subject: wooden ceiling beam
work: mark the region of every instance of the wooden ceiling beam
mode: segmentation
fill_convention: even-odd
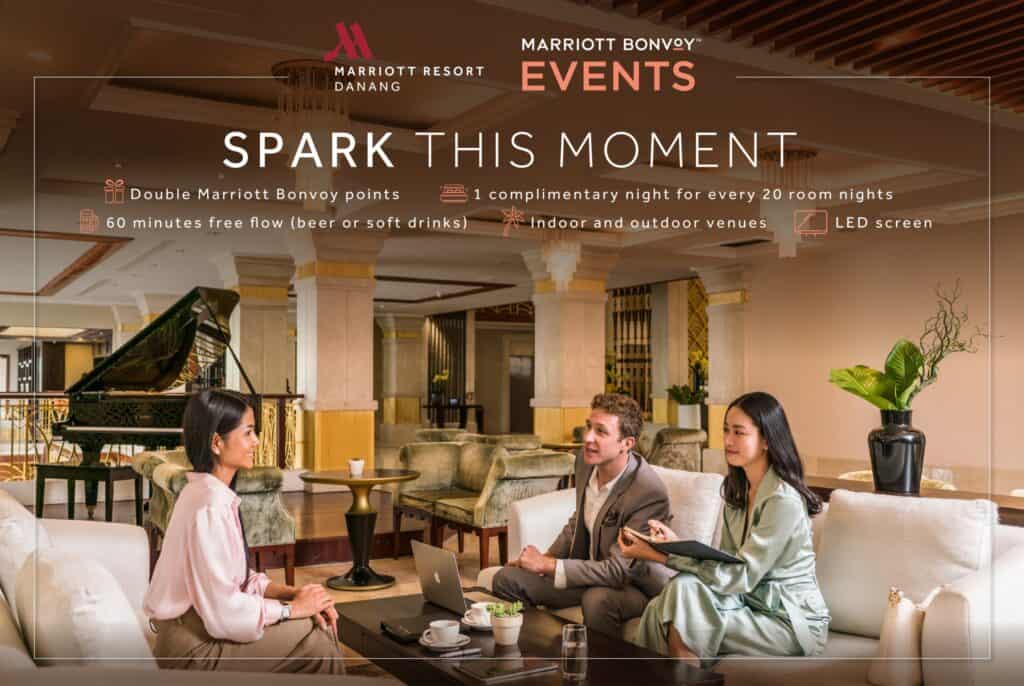
[[[748,24],[767,14],[777,11],[782,6],[787,4],[792,0],[777,0],[776,2],[764,3],[759,7],[752,11],[743,13],[743,25]],[[726,15],[709,22],[708,31],[713,34],[726,28],[730,28],[730,40],[736,40],[735,31],[736,27],[730,27],[729,24],[735,20],[731,15]]]
[[[1018,6],[1009,6],[1004,3],[997,3],[986,9],[977,8],[978,0],[963,7],[972,10],[968,18],[958,26],[947,20],[938,22],[932,21],[918,28],[923,37],[910,43],[879,51],[872,55],[867,51],[855,51],[841,56],[843,60],[856,62],[860,58],[873,61],[865,66],[873,70],[883,69],[892,55],[879,62],[878,58],[889,53],[902,54],[903,58],[919,53],[926,58],[937,48],[946,45],[956,48],[961,41],[979,34],[987,37],[989,29],[1000,24],[1019,12]]]
[[[921,27],[921,32],[925,35],[922,39],[903,45],[897,45],[864,57],[855,61],[853,66],[857,69],[868,68],[883,69],[894,63],[913,57],[917,59],[925,59],[941,54],[957,50],[964,40],[971,38],[985,40],[989,34],[974,29],[946,24],[931,24]],[[1004,8],[998,2],[989,7],[976,10],[972,17],[976,21]]]
[[[1024,41],[1024,29],[1014,26],[1009,26],[1000,31],[990,35],[983,35],[968,43],[945,50],[938,54],[908,62],[901,65],[896,62],[897,67],[886,72],[892,75],[900,75],[931,72],[941,74],[943,70],[959,68],[966,60],[978,55],[983,55],[994,49],[1009,45],[1015,45]],[[1000,38],[1009,34],[1004,40],[994,43],[987,42],[993,39]],[[940,55],[951,55],[937,62],[934,60]],[[960,52],[964,47],[978,46],[966,52]],[[859,62],[855,62],[853,66],[857,70]]]
[[[1012,53],[1008,52],[997,57],[991,57],[973,64],[954,69],[935,70],[935,74],[939,76],[949,76],[951,80],[956,77],[977,76],[994,76],[1004,74],[1008,71],[1015,71],[1015,69],[1007,69],[1007,65],[1013,65],[1020,62],[1020,58],[1024,53],[1024,46],[1020,45],[1014,47]],[[912,78],[907,81],[911,83],[929,80],[922,78]],[[921,77],[929,75],[922,73]]]
[[[843,7],[841,11],[835,14],[824,18],[828,20],[828,25],[823,29],[819,27],[821,19],[816,22],[801,26],[799,31],[791,31],[789,35],[781,36],[774,43],[774,50],[784,51],[794,47],[798,48],[795,54],[800,55],[799,47],[810,41],[821,40],[838,33],[842,36],[845,31],[849,28],[852,22],[862,23],[862,20],[868,19],[882,13],[891,11],[896,7],[906,4],[913,0],[903,0],[895,5],[888,2],[866,2],[862,0]]]
[[[769,25],[754,34],[754,38],[751,45],[756,46],[771,42],[773,51],[780,40],[811,27],[815,27],[828,22],[833,22],[837,16],[841,16],[849,9],[846,2],[831,2],[809,5],[802,10],[789,14],[782,22],[778,22],[775,26]],[[817,15],[804,18],[806,14],[820,10]]]
[[[724,0],[717,3],[709,3],[692,13],[687,13],[687,28],[694,28],[708,23],[724,14],[734,14],[741,11],[758,0]]]
[[[794,22],[797,27],[803,26],[798,20],[802,17],[822,9],[843,4],[829,0],[820,0],[816,2],[804,4],[798,2],[794,6],[787,6],[776,13],[778,15],[758,24],[752,22],[749,28],[734,27],[732,35],[734,40],[742,38],[752,33],[751,46],[757,46],[775,39],[775,30]]]
[[[892,6],[885,12],[879,13],[860,21],[848,28],[846,35],[836,35],[824,41],[818,39],[809,41],[794,48],[797,56],[812,53],[815,61],[825,61],[853,50],[863,50],[865,55],[870,52],[876,43],[890,36],[913,30],[921,24],[942,16],[959,11],[963,6],[955,0],[943,4],[937,12],[934,4],[915,2],[909,3],[901,2]]]

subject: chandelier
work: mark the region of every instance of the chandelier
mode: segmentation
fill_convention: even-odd
[[[298,59],[281,62],[272,67],[272,74],[279,82],[278,105],[278,118],[293,146],[297,146],[303,133],[310,133],[318,150],[330,149],[332,131],[347,129],[349,122],[348,102],[344,91],[335,91],[335,84],[341,77],[335,76],[333,64],[310,59]],[[312,211],[326,211],[328,202],[325,196],[333,190],[333,170],[329,162],[318,168],[309,161],[301,161],[295,168],[295,189],[304,195],[303,208]]]
[[[762,153],[760,159],[761,180],[766,188],[780,188],[788,190],[807,189],[813,187],[814,162],[818,154],[815,150],[797,148],[796,149],[776,150],[769,150]]]
[[[576,270],[581,254],[581,246],[580,242],[565,240],[561,238],[544,242],[542,249],[542,255],[557,292],[566,292]]]
[[[774,239],[778,246],[780,257],[795,257],[801,237],[794,228],[794,218],[796,210],[808,209],[806,201],[792,198],[789,192],[813,189],[814,185],[814,163],[818,153],[812,149],[790,148],[764,151],[760,156],[760,166],[761,181],[767,193],[760,202],[760,212],[767,220],[774,234]],[[782,195],[771,193],[777,188]]]

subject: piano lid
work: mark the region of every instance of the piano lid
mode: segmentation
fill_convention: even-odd
[[[223,355],[230,341],[229,317],[240,299],[235,291],[197,287],[183,297],[69,388],[67,394],[112,390],[127,391],[163,391],[192,381]]]

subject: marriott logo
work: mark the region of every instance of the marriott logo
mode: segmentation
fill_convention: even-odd
[[[328,62],[334,61],[342,51],[348,59],[353,60],[360,58],[370,60],[375,59],[359,23],[352,23],[348,28],[344,22],[338,22],[335,27],[338,37],[338,43],[332,50],[324,54],[323,61]]]

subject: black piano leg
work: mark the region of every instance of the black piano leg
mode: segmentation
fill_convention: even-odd
[[[104,487],[105,501],[105,519],[107,522],[111,522],[113,518],[113,512],[114,496],[113,491],[114,483],[112,479],[112,474],[108,472]]]
[[[67,503],[68,519],[74,520],[75,516],[75,487],[76,481],[72,477],[71,479],[67,479]]]
[[[93,480],[86,480],[84,483],[87,513],[89,520],[93,520],[96,507],[97,507],[99,481]]]
[[[98,499],[98,490],[99,482],[94,480],[84,480],[86,506],[87,510],[88,519],[93,521]],[[81,445],[83,456],[80,464],[83,466],[98,466],[100,463],[100,456],[102,445],[96,447]]]

